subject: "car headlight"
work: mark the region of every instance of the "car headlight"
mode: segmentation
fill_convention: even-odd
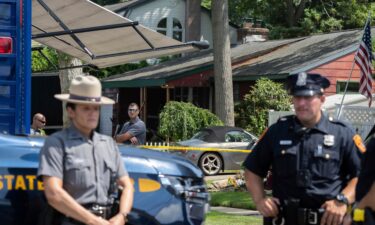
[[[181,196],[183,195],[185,190],[184,185],[184,181],[181,179],[183,178],[170,176],[159,175],[161,183],[169,192],[177,196]]]
[[[200,202],[204,202],[209,200],[209,195],[204,184],[204,182],[200,182],[196,183],[192,178],[187,178],[177,177],[171,176],[159,175],[161,182],[161,183],[168,191],[176,196],[186,199],[188,201]]]

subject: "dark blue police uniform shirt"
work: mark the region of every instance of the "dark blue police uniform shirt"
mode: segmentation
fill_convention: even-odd
[[[375,137],[373,136],[370,140],[366,146],[366,151],[364,155],[364,157],[362,161],[362,168],[359,177],[358,183],[356,187],[356,201],[360,201],[367,193],[370,189],[375,180],[375,165],[374,167],[375,161]]]
[[[301,203],[301,207],[318,208],[328,199],[334,199],[342,190],[346,186],[346,182],[352,178],[358,176],[360,169],[360,153],[353,140],[355,134],[354,131],[339,121],[331,121],[322,113],[321,119],[315,126],[309,130],[304,130],[295,115],[281,118],[278,122],[270,127],[255,147],[252,153],[249,154],[244,163],[246,168],[261,177],[265,177],[268,171],[272,166],[272,173],[273,195],[282,200],[290,198],[300,199]]]

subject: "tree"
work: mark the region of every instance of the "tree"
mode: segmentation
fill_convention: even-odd
[[[276,111],[289,111],[291,108],[291,99],[287,92],[280,83],[276,83],[266,78],[260,78],[256,83],[251,89],[248,94],[244,95],[244,100],[238,105],[236,107],[236,125],[245,129],[259,136],[268,125],[268,111],[272,109]]]
[[[222,121],[218,117],[207,110],[197,107],[190,103],[171,101],[164,106],[162,111],[159,115],[160,124],[159,125],[159,134],[165,138],[174,141],[184,140],[190,138],[195,133],[202,128],[212,125],[223,125]]]
[[[233,91],[232,75],[231,60],[231,56],[229,32],[228,7],[228,0],[216,0],[212,2],[212,17],[213,43],[214,65],[215,93],[215,109],[218,116],[225,124],[230,126],[234,126]]]
[[[71,81],[72,80],[77,76],[83,74],[83,70],[81,66],[80,68],[68,69],[59,71],[59,75],[60,83],[61,93],[69,93],[69,89]],[[82,65],[82,61],[76,58],[70,56],[63,53],[59,53],[58,56],[58,60],[59,68],[64,68]],[[70,124],[70,120],[65,109],[66,104],[65,102],[62,104],[63,110],[62,109],[63,115],[63,126],[67,128]]]
[[[38,72],[51,70],[55,70],[57,66],[58,62],[58,58],[57,51],[51,48],[45,47],[44,46],[42,50],[41,48],[42,55],[43,53],[48,59],[48,60],[44,57],[42,56],[40,52],[36,51],[32,51],[32,58],[31,56],[32,61],[31,65],[33,73],[34,72]]]
[[[270,30],[269,38],[274,39],[289,38],[301,36],[306,36],[312,33],[329,32],[337,30],[359,28],[363,28],[369,9],[374,15],[375,4],[367,0],[321,0],[319,1],[305,0],[229,0],[229,17],[231,22],[240,25],[246,20],[250,18],[257,19],[264,21]],[[212,0],[203,0],[202,5],[206,7]]]

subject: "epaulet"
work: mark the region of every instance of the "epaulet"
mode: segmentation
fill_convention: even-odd
[[[344,122],[336,119],[335,119],[332,117],[328,117],[328,121],[330,121],[332,123],[340,125],[346,127],[349,125]]]
[[[295,115],[288,115],[286,116],[280,117],[277,122],[284,122],[289,121],[294,119]]]

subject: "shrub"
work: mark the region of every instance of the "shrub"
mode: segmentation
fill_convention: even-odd
[[[202,128],[212,125],[223,125],[222,121],[215,115],[208,110],[197,107],[190,103],[171,101],[164,106],[162,111],[159,116],[160,121],[159,130],[159,134],[165,138],[169,138],[170,141],[177,141],[187,139],[191,137],[195,133]]]
[[[291,99],[287,92],[283,87],[282,84],[276,83],[266,78],[262,78],[257,81],[255,85],[251,89],[248,94],[244,95],[244,100],[240,103],[236,105],[235,109],[236,115],[236,125],[245,129],[259,136],[268,125],[268,110],[282,111],[286,111],[290,110]]]

